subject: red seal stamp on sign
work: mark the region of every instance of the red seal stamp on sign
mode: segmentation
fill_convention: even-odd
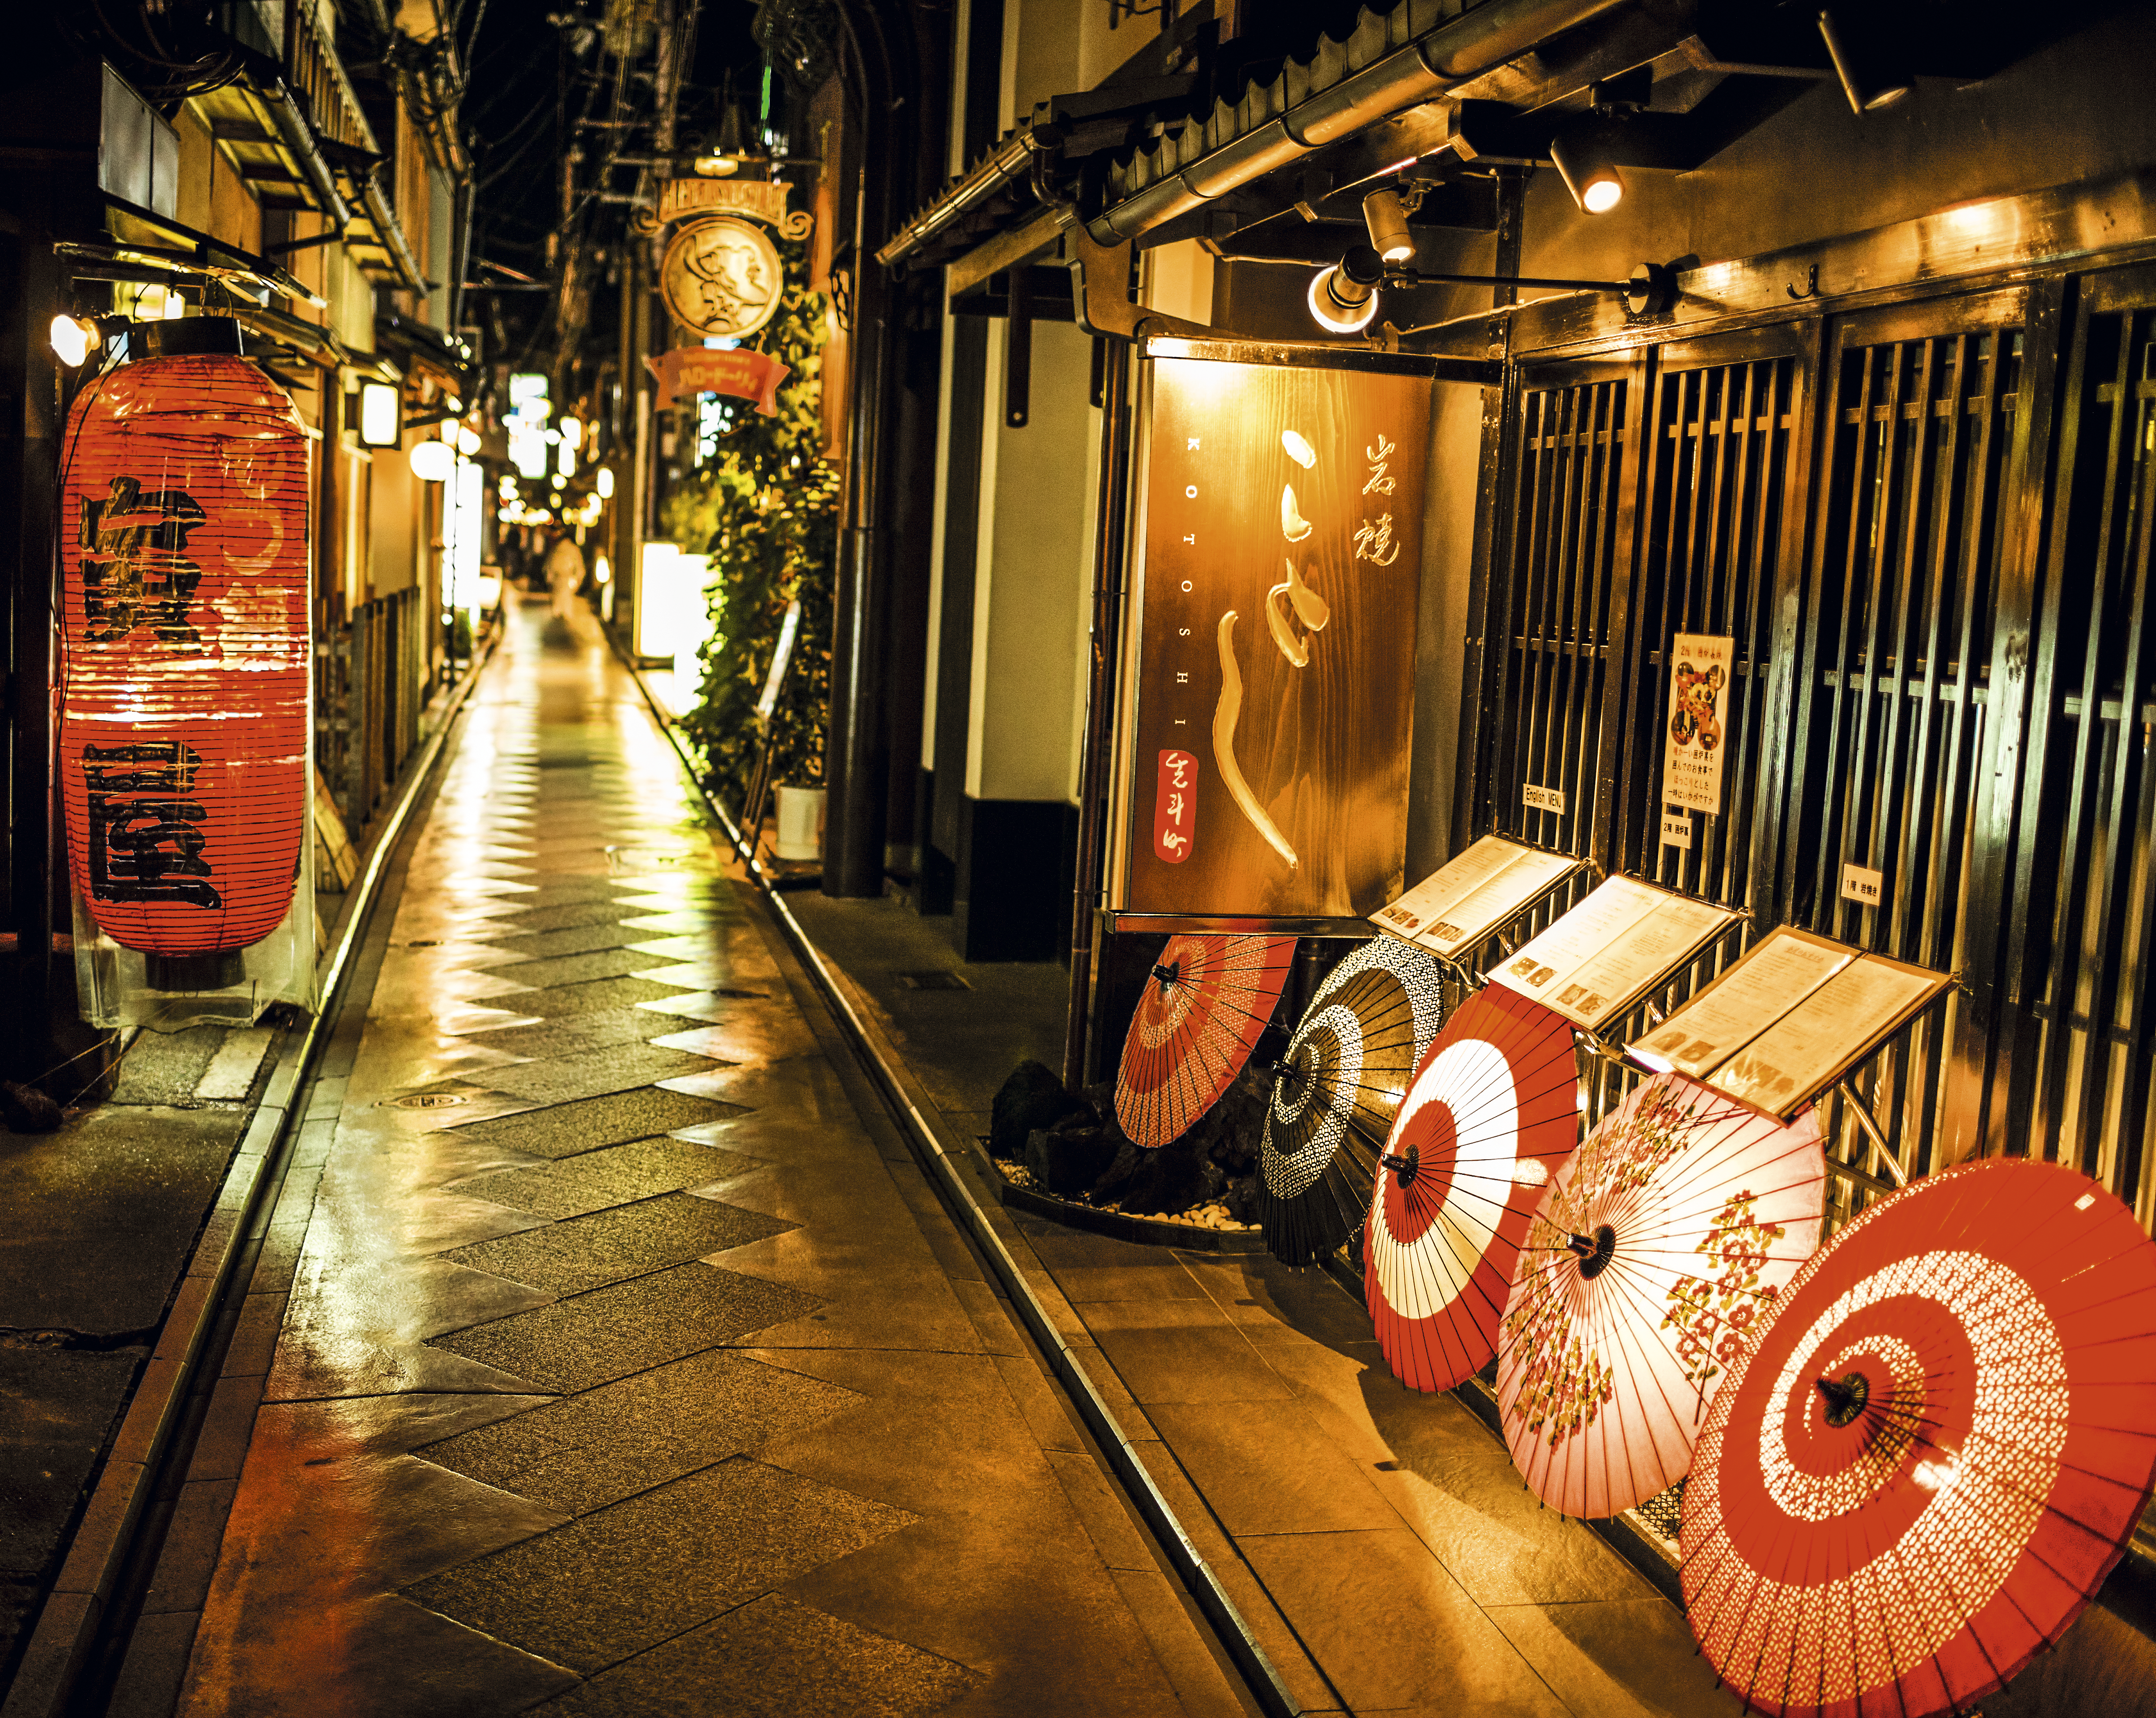
[[[1153,841],[1155,857],[1167,863],[1178,864],[1188,857],[1194,842],[1199,763],[1194,756],[1184,751],[1171,749],[1159,751]]]

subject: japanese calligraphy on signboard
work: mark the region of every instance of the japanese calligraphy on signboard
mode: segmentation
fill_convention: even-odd
[[[1662,799],[1669,806],[1719,813],[1722,803],[1722,773],[1733,642],[1729,637],[1676,633],[1669,653],[1670,691],[1666,729]]]
[[[1131,816],[1121,908],[1127,911],[1278,916],[1341,916],[1373,912],[1399,890],[1404,857],[1408,759],[1430,383],[1422,377],[1162,357],[1153,361],[1137,703],[1128,752]]]

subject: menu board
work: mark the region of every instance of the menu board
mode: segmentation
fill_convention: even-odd
[[[1785,927],[1774,930],[1733,967],[1688,1002],[1666,1023],[1631,1048],[1635,1059],[1660,1070],[1672,1069],[1700,1080],[1745,1047],[1791,1008],[1806,998],[1856,957],[1856,951],[1822,937]]]
[[[1706,946],[1739,919],[1738,913],[1620,875],[1609,880],[1491,975],[1494,980],[1541,1003],[1577,1026],[1599,1031],[1690,963]]]
[[[1380,929],[1448,959],[1486,941],[1581,866],[1582,861],[1491,835],[1481,838],[1396,901],[1370,916]]]
[[[1636,1062],[1656,1069],[1675,1069],[1778,1119],[1793,1115],[1943,992],[1952,979],[1947,975],[1854,949],[1808,933],[1784,927],[1762,941],[1737,965],[1628,1050]]]

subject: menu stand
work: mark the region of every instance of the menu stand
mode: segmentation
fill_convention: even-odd
[[[1537,1002],[1572,1025],[1578,1046],[1601,1059],[1625,1066],[1625,1059],[1604,1038],[1743,920],[1742,913],[1626,876],[1612,877],[1491,973],[1491,979]]]
[[[1785,926],[1774,931],[1686,1004],[1625,1049],[1632,1062],[1653,1071],[1678,1071],[1762,1113],[1784,1122],[1830,1090],[1839,1092],[1888,1172],[1887,1181],[1839,1163],[1835,1170],[1880,1192],[1892,1192],[1907,1183],[1906,1172],[1871,1107],[1855,1090],[1848,1076],[1942,999],[1954,982],[1952,975],[1892,959]]]
[[[1469,964],[1468,956],[1496,938],[1509,960],[1514,951],[1500,934],[1585,868],[1586,862],[1573,856],[1556,854],[1501,836],[1484,836],[1398,900],[1369,916],[1378,930],[1409,943],[1427,955],[1470,992],[1480,989],[1486,979]]]

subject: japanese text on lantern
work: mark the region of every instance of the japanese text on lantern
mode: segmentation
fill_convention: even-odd
[[[211,866],[203,857],[207,808],[188,797],[203,759],[195,749],[175,740],[111,746],[85,745],[81,757],[89,805],[88,828],[90,885],[94,898],[115,902],[174,901],[205,908],[221,906],[221,896],[209,881]]]
[[[1154,839],[1155,855],[1168,864],[1180,863],[1189,855],[1194,840],[1199,764],[1193,754],[1178,750],[1163,750],[1158,755]]]
[[[115,477],[103,501],[82,497],[79,566],[84,590],[85,642],[118,643],[139,626],[148,626],[161,644],[199,644],[198,630],[188,623],[187,608],[202,577],[200,567],[185,555],[187,536],[206,521],[204,510],[191,495],[178,490],[144,491],[134,477]]]

